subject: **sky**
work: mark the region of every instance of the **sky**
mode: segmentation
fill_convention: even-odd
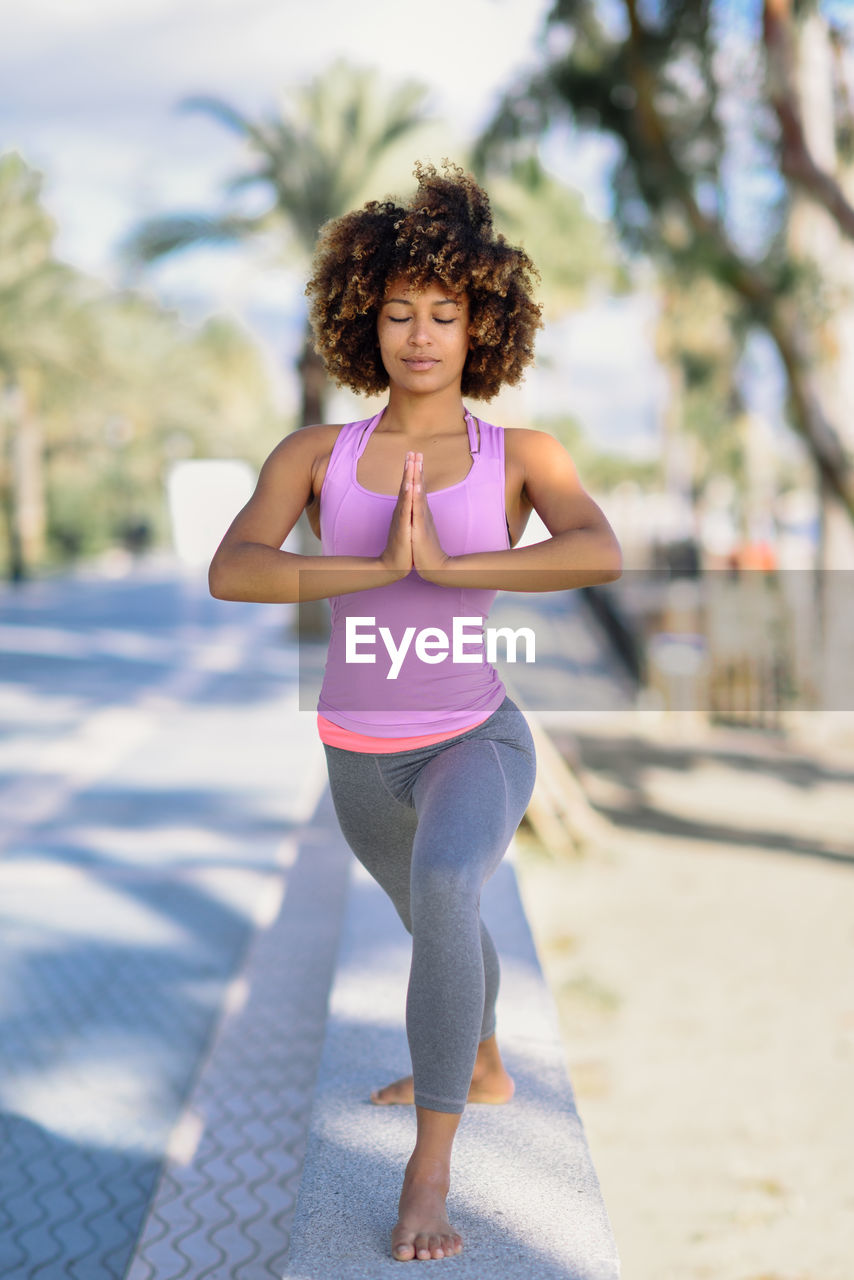
[[[193,94],[215,94],[251,115],[272,111],[280,95],[341,57],[375,68],[387,82],[416,77],[428,86],[436,124],[422,134],[405,170],[409,178],[412,160],[454,158],[487,120],[503,87],[536,64],[549,0],[434,0],[419,6],[388,0],[95,0],[32,0],[25,6],[6,6],[0,20],[0,148],[15,149],[44,174],[43,200],[58,225],[57,254],[84,270],[118,285],[122,281],[116,248],[138,219],[156,213],[220,208],[222,183],[241,162],[239,142],[202,114],[177,111],[179,100]],[[545,336],[543,375],[529,375],[522,408],[531,413],[574,411],[605,446],[647,454],[655,445],[661,387],[651,362],[649,298],[602,301]],[[295,391],[287,364],[302,322],[301,282],[293,272],[245,252],[206,250],[183,254],[146,272],[141,284],[192,321],[222,309],[243,318],[265,344],[284,399]],[[607,146],[576,138],[566,164],[595,216],[607,216]]]
[[[56,195],[63,213],[60,245],[95,268],[103,267],[112,242],[125,228],[129,214],[212,197],[235,152],[223,130],[209,119],[176,111],[183,96],[214,92],[250,114],[273,109],[278,92],[311,76],[339,56],[372,67],[391,81],[414,77],[429,84],[435,110],[458,124],[460,135],[474,132],[487,118],[495,94],[517,68],[533,62],[535,39],[549,4],[541,0],[431,0],[428,19],[402,3],[339,0],[53,0],[37,0],[0,20],[0,125],[5,146],[19,145],[47,175],[46,196]],[[479,49],[475,66],[470,51]]]

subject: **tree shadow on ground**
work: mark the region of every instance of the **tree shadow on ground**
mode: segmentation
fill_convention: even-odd
[[[683,776],[712,763],[739,775],[773,778],[808,798],[811,790],[827,784],[850,786],[854,797],[854,770],[793,754],[784,754],[780,745],[751,741],[750,748],[740,751],[729,745],[663,744],[638,736],[595,735],[588,732],[573,734],[571,742],[557,730],[553,735],[558,747],[587,770],[619,784],[626,794],[624,803],[592,802],[594,807],[618,827],[661,834],[670,837],[753,848],[823,859],[843,864],[854,864],[854,844],[837,838],[801,835],[774,824],[775,812],[767,812],[764,827],[739,825],[737,821],[713,820],[706,817],[690,818],[649,802],[646,774],[650,768]],[[729,813],[725,783],[721,781],[721,812]]]

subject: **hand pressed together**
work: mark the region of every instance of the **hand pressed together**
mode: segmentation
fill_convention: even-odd
[[[423,478],[423,454],[411,452],[407,453],[397,502],[393,513],[386,548],[379,558],[385,566],[399,570],[404,574],[414,567],[421,577],[429,581],[435,581],[443,568],[448,567],[451,558],[442,548],[426,496]]]

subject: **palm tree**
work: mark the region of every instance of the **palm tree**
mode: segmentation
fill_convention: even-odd
[[[394,143],[426,121],[424,111],[425,87],[410,81],[385,90],[378,88],[376,72],[338,61],[301,89],[284,96],[278,115],[255,122],[221,99],[202,95],[183,100],[184,109],[202,110],[244,139],[251,166],[233,177],[225,190],[233,197],[250,188],[263,188],[272,199],[266,211],[248,216],[236,209],[216,214],[195,213],[166,215],[144,221],[125,242],[124,251],[130,262],[146,263],[202,243],[238,244],[273,235],[308,261],[313,253],[320,225],[348,210],[364,196],[379,164]],[[300,425],[322,421],[326,378],[307,325],[298,364],[302,398]]]
[[[327,221],[346,212],[367,195],[367,185],[394,143],[423,123],[426,88],[412,81],[384,90],[378,88],[376,72],[337,61],[302,89],[284,96],[278,115],[256,122],[217,97],[197,96],[184,100],[183,107],[204,111],[245,140],[251,167],[236,174],[226,186],[230,197],[258,186],[267,192],[272,202],[262,214],[248,215],[236,210],[215,214],[173,214],[144,221],[125,243],[124,251],[131,262],[150,262],[189,247],[207,243],[238,244],[273,236],[308,262],[313,253],[319,228]],[[301,390],[300,426],[323,421],[327,378],[306,318],[302,349],[296,364]],[[328,630],[328,604],[320,600],[301,605],[298,628],[304,637],[323,637]],[[314,539],[304,514],[296,527],[300,547],[307,551]]]
[[[25,577],[44,555],[46,516],[44,465],[44,426],[41,413],[46,385],[79,380],[88,355],[89,335],[84,303],[91,290],[80,274],[53,257],[54,224],[40,202],[42,178],[14,151],[0,156],[0,509],[9,575],[14,581]]]

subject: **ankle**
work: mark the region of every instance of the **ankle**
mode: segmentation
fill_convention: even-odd
[[[446,1193],[450,1184],[450,1157],[438,1156],[421,1152],[416,1147],[407,1164],[405,1174],[405,1183],[415,1182],[432,1185]]]
[[[473,1074],[473,1079],[486,1074],[503,1073],[504,1069],[496,1041],[494,1036],[479,1043]]]

